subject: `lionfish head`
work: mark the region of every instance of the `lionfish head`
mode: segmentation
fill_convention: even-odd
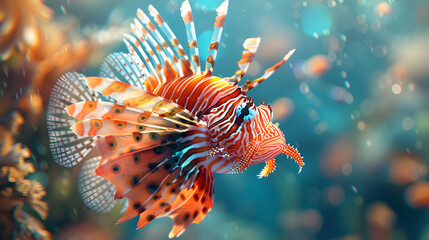
[[[286,147],[286,141],[282,131],[279,128],[277,123],[275,124],[272,123],[272,108],[268,105],[262,104],[257,107],[257,112],[254,124],[258,131],[256,138],[259,143],[258,148],[253,158],[253,163],[257,163],[264,162],[268,161],[274,158],[281,153]]]
[[[255,137],[259,143],[257,148],[253,157],[252,164],[264,162],[267,164],[258,177],[268,176],[269,173],[274,171],[275,167],[275,162],[274,158],[280,154],[283,153],[292,158],[299,164],[300,170],[304,164],[302,158],[297,150],[286,143],[286,140],[283,133],[278,126],[278,123],[272,124],[272,110],[270,106],[262,103],[261,105],[257,107],[257,113],[254,120],[254,125],[258,130],[258,136]]]

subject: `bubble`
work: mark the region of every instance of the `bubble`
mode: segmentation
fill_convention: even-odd
[[[315,126],[315,133],[317,134],[321,134],[327,131],[329,127],[329,124],[327,122],[323,121],[319,123]]]
[[[391,162],[389,166],[389,177],[390,181],[399,185],[406,185],[414,182],[425,177],[427,173],[427,168],[423,161],[411,155],[407,154],[400,154],[396,156]]]
[[[350,175],[352,171],[352,166],[349,164],[344,164],[341,169],[341,173],[346,176]]]
[[[423,149],[423,142],[419,140],[417,140],[415,144],[416,149],[420,150]]]
[[[40,39],[39,34],[36,28],[30,27],[26,27],[23,31],[23,39],[27,45],[32,46],[36,46],[38,43],[39,45]]]
[[[366,125],[365,122],[361,121],[360,120],[357,124],[357,128],[361,131],[365,130]]]
[[[332,205],[335,206],[340,206],[344,201],[346,196],[345,193],[344,188],[340,185],[331,185],[325,190],[325,194],[327,202]]]
[[[319,77],[323,75],[325,73],[331,68],[331,64],[327,57],[324,55],[315,55],[306,61],[304,67],[307,74],[312,77]]]
[[[381,16],[389,15],[393,12],[393,8],[392,7],[389,3],[385,2],[380,2],[374,9],[374,13],[378,16],[383,17]]]
[[[313,108],[309,108],[307,111],[307,113],[310,119],[314,121],[318,121],[319,120],[319,116],[318,112],[314,109]]]
[[[392,92],[395,94],[400,94],[402,92],[402,88],[400,84],[393,84],[391,88]]]
[[[408,204],[413,207],[418,208],[429,208],[429,182],[423,181],[415,183],[407,188],[405,197]]]
[[[65,14],[67,14],[65,7],[62,5],[60,7],[61,11]]]
[[[375,47],[373,51],[375,56],[378,57],[383,57],[387,54],[388,50],[386,46],[380,44]]]
[[[300,91],[304,94],[308,94],[310,90],[310,89],[309,85],[305,82],[302,82],[299,86]]]
[[[362,205],[364,201],[364,200],[361,196],[357,196],[355,199],[356,206],[357,205]]]
[[[358,14],[360,15],[357,15],[357,23],[361,25],[367,24],[366,23],[366,15],[362,14]]]
[[[293,101],[289,98],[284,97],[276,100],[271,106],[271,107],[273,111],[273,122],[274,120],[276,121],[284,119],[288,117],[294,110],[294,105]]]
[[[374,230],[378,229],[378,231],[384,231],[388,229],[392,229],[396,221],[396,215],[394,211],[387,205],[384,203],[380,202],[376,202],[369,206],[367,214],[368,222],[372,228],[370,230],[376,231]]]
[[[346,82],[345,80],[344,85],[347,89],[350,89],[350,83],[347,81]]]
[[[408,116],[403,119],[402,124],[403,128],[408,131],[413,129],[415,124],[414,123],[414,119],[412,117]]]
[[[336,7],[337,3],[335,0],[328,0],[327,4],[329,8],[330,7],[331,8]]]
[[[369,140],[366,140],[366,144],[368,147],[372,147],[373,144],[371,140],[367,139]]]
[[[413,92],[415,89],[415,85],[413,83],[409,83],[407,86],[408,90],[411,92]]]
[[[377,19],[372,21],[370,27],[371,25],[371,29],[375,32],[379,31],[381,28],[381,24],[380,20]]]

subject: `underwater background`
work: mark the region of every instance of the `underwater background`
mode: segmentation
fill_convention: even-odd
[[[424,0],[401,1],[365,0],[230,0],[228,14],[213,75],[223,77],[232,76],[237,68],[236,62],[241,58],[243,40],[250,37],[261,37],[261,45],[246,76],[251,79],[261,76],[264,70],[278,61],[292,48],[297,50],[286,64],[269,79],[248,94],[257,101],[272,104],[275,122],[279,122],[288,143],[298,148],[306,164],[299,175],[296,163],[282,155],[277,158],[277,170],[266,178],[256,178],[264,164],[252,166],[242,173],[233,175],[216,174],[214,208],[200,224],[194,224],[178,239],[337,239],[349,240],[372,239],[429,239],[429,185],[427,168],[429,160],[429,56],[429,2]],[[182,43],[186,42],[185,28],[180,16],[181,1],[171,0],[1,0],[0,8],[0,239],[11,239],[18,237],[32,239],[166,239],[173,222],[167,218],[159,219],[136,231],[137,218],[118,225],[114,224],[122,215],[118,206],[110,214],[99,214],[85,207],[78,194],[77,179],[80,166],[68,169],[57,165],[50,155],[45,113],[50,92],[56,80],[67,71],[78,71],[88,76],[97,75],[99,66],[110,52],[127,50],[122,41],[123,33],[127,33],[138,7],[146,10],[150,3],[157,8]],[[222,0],[190,0],[196,26],[201,60],[206,58],[217,8]]]

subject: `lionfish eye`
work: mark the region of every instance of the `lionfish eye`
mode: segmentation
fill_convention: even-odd
[[[251,107],[250,108],[247,104],[243,104],[237,108],[237,117],[240,118],[244,121],[245,121],[249,120],[253,118],[255,114],[255,110]]]

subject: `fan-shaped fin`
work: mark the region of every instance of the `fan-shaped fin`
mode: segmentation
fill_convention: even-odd
[[[125,82],[134,86],[144,89],[144,85],[143,84],[149,74],[146,68],[139,58],[134,58],[129,54],[118,52],[117,53],[109,54],[105,60],[102,64],[100,70],[100,76],[109,78]]]
[[[173,210],[166,214],[168,216],[172,218],[174,222],[174,226],[169,234],[169,238],[180,236],[187,228],[192,223],[200,223],[211,209],[213,202],[214,178],[213,173],[202,167],[197,175],[192,188],[188,189],[183,189],[171,204]]]
[[[50,96],[47,113],[47,124],[50,142],[50,147],[54,160],[59,164],[66,167],[72,167],[84,159],[94,147],[93,143],[98,137],[83,137],[77,136],[68,128],[77,121],[73,118],[68,116],[64,109],[67,106],[75,102],[90,100],[95,101],[100,99],[98,93],[86,88],[85,84],[78,79],[85,77],[81,74],[75,73],[66,73],[60,78],[54,86]]]
[[[214,65],[216,58],[219,45],[222,34],[223,28],[224,26],[228,8],[229,0],[226,0],[216,9],[217,13],[217,15],[214,26],[214,31],[209,48],[209,53],[206,64],[206,74],[211,75],[213,71]]]
[[[125,154],[131,152],[139,150],[141,151],[155,147],[159,145],[164,146],[168,142],[174,141],[181,136],[181,132],[157,132],[143,133],[135,132],[128,135],[123,135],[113,136],[115,135],[106,136],[96,141],[96,144],[99,149],[101,153],[102,158],[102,162]]]
[[[142,67],[140,68],[147,77],[143,83],[145,90],[152,92],[162,81],[159,70],[157,71],[148,57],[146,53],[142,48],[139,41],[135,37],[128,34],[124,34],[125,38],[123,41],[126,45],[129,51],[131,56],[137,64],[137,65]],[[148,43],[144,42],[146,49],[151,46],[146,46]],[[155,62],[159,59],[155,58],[154,60]]]
[[[101,157],[95,157],[85,161],[80,171],[78,179],[78,186],[79,192],[86,206],[98,212],[105,213],[109,212],[118,202],[114,199],[115,186],[105,179],[101,177],[94,174],[95,170],[99,164]]]
[[[264,74],[259,78],[255,79],[251,81],[249,80],[244,84],[241,87],[244,92],[248,91],[255,87],[261,83],[269,77],[279,68],[286,62],[295,51],[295,49],[293,49],[286,54],[282,60],[275,65],[265,70]]]
[[[183,129],[196,124],[196,121],[184,121],[179,117],[179,114],[161,116],[158,114],[148,111],[144,111],[140,109],[127,107],[117,104],[107,102],[95,101],[86,101],[84,102],[80,102],[70,105],[66,109],[67,113],[77,119],[92,119],[92,118],[109,120],[124,121],[137,125],[152,126],[158,126],[164,128],[176,128]],[[177,112],[186,116],[188,113]],[[92,108],[88,107],[92,104]]]
[[[146,28],[147,29],[149,34],[147,35],[146,36],[155,48],[161,55],[162,57],[167,56],[164,60],[166,65],[168,63],[171,65],[174,65],[174,67],[172,66],[172,68],[177,75],[177,71],[178,71],[178,75],[183,75],[183,72],[179,62],[177,58],[170,47],[156,28],[155,26],[145,13],[140,9],[137,12],[137,16],[140,21],[144,24],[145,24]],[[156,19],[160,21],[160,18]]]
[[[79,136],[99,136],[116,135],[131,134],[134,132],[144,133],[153,132],[167,131],[171,132],[176,131],[181,131],[181,128],[176,128],[175,124],[170,124],[170,127],[160,125],[140,124],[136,124],[125,121],[114,120],[89,119],[85,120],[79,121],[72,125],[71,128],[74,133]]]
[[[187,111],[175,103],[161,97],[147,92],[142,89],[132,86],[126,83],[106,78],[94,77],[85,77],[88,86],[92,89],[99,92],[105,96],[110,96],[121,102],[128,107],[133,107],[146,110],[155,112],[159,114],[170,115],[174,115],[179,112],[184,113]]]
[[[201,75],[201,69],[199,56],[199,52],[194,22],[191,8],[188,0],[187,0],[182,3],[182,4],[180,9],[182,18],[185,24],[188,42],[188,46],[190,50],[191,59],[191,63],[197,75]]]
[[[157,55],[147,41],[145,35],[149,34],[148,33],[147,31],[141,24],[137,19],[134,19],[134,23],[130,24],[131,30],[137,39],[136,39],[130,35],[125,35],[134,45],[138,49],[140,54],[142,54],[145,60],[145,62],[149,62],[153,61],[154,66],[153,64],[154,69],[156,72],[157,79],[159,82],[159,84],[164,82],[166,80],[165,79],[161,72],[162,68],[160,61]],[[140,43],[143,44],[145,52],[149,54],[149,58],[145,58],[143,54],[143,50],[140,46]],[[138,38],[140,42],[137,41]],[[129,46],[127,45],[127,47],[131,47]]]
[[[175,53],[175,55],[180,61],[180,67],[178,67],[181,76],[188,76],[193,74],[194,72],[191,68],[191,66],[187,55],[185,51],[177,38],[166,22],[164,20],[157,10],[151,5],[149,5],[148,9],[151,16],[154,17],[155,22],[157,23],[161,30],[167,37],[169,42],[173,48]],[[175,63],[177,59],[173,58]]]

